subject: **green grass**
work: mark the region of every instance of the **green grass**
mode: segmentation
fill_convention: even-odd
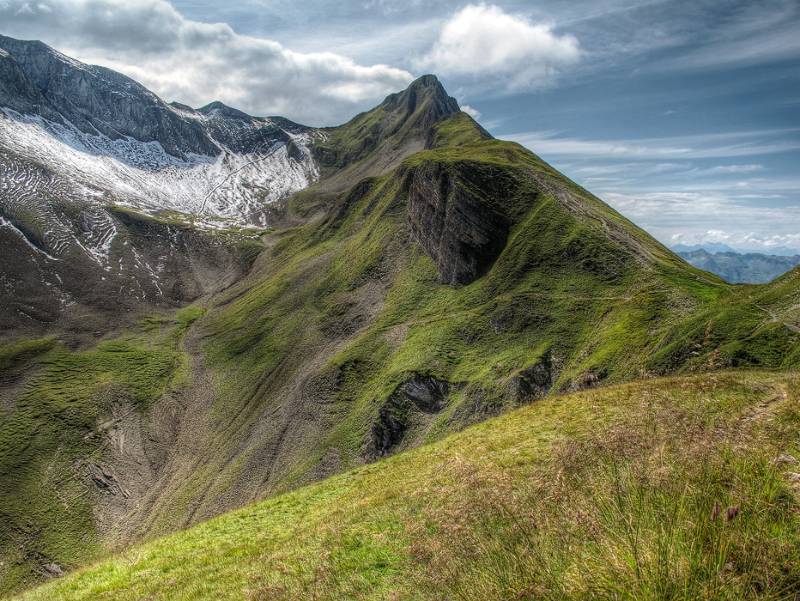
[[[101,422],[108,418],[112,407],[126,407],[142,413],[170,386],[177,386],[181,378],[185,381],[185,361],[180,346],[181,336],[188,324],[202,313],[201,309],[189,308],[180,311],[175,321],[161,316],[154,316],[142,323],[140,331],[102,342],[88,351],[71,351],[53,339],[22,341],[2,347],[3,371],[5,375],[23,360],[35,360],[24,376],[23,387],[13,406],[0,410],[0,520],[4,523],[0,533],[0,593],[39,581],[41,565],[54,560],[65,568],[77,566],[96,556],[101,550],[92,518],[91,482],[86,467],[94,461],[102,461],[104,441]]]
[[[668,370],[680,365],[701,368],[724,366],[745,366],[762,365],[780,368],[797,367],[800,336],[797,327],[800,321],[800,273],[795,269],[767,286],[740,286],[674,328],[666,337],[663,346],[650,361],[650,365],[661,370]]]
[[[7,377],[13,374],[29,364],[34,359],[50,350],[55,344],[54,338],[44,338],[42,339],[26,339],[0,344],[0,373]]]
[[[654,380],[546,399],[432,444],[231,513],[188,530],[135,548],[114,558],[27,593],[21,599],[375,599],[458,599],[482,601],[515,599],[790,599],[800,590],[800,520],[796,494],[787,475],[796,465],[774,461],[783,454],[798,455],[797,430],[800,425],[800,381],[796,375],[729,372],[712,375]]]
[[[475,143],[489,137],[476,122],[468,114],[461,112],[450,118],[439,123],[434,126],[434,133],[432,147],[435,148],[458,146]]]

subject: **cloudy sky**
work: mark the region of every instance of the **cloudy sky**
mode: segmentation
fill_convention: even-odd
[[[689,1],[571,0],[456,2],[441,0],[242,0],[230,3],[213,0],[0,0],[0,34],[39,39],[80,60],[109,66],[135,78],[165,98],[199,106],[216,99],[257,115],[279,114],[312,125],[340,123],[426,72],[437,73],[451,93],[496,136],[521,142],[666,243],[722,242],[738,249],[800,249],[800,3],[796,0]]]

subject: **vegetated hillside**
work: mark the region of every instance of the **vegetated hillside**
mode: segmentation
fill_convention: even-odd
[[[427,76],[341,127],[328,129],[313,150],[323,176],[319,183],[291,197],[273,216],[274,227],[259,237],[263,248],[245,277],[178,315],[158,314],[93,347],[70,350],[51,340],[17,341],[1,350],[9,367],[0,386],[2,394],[0,511],[6,525],[0,543],[2,590],[14,590],[58,571],[79,566],[115,547],[180,528],[256,500],[434,440],[510,408],[553,394],[664,373],[733,367],[792,368],[800,364],[798,272],[793,272],[769,287],[733,287],[691,266],[520,145],[494,140],[450,99],[435,78]]]
[[[134,501],[142,495],[158,453],[166,454],[171,430],[175,425],[166,408],[177,403],[189,375],[188,357],[183,350],[183,337],[187,327],[201,312],[191,307],[172,317],[153,315],[123,335],[100,343],[87,350],[72,350],[55,337],[22,340],[0,345],[0,556],[1,593],[61,573],[62,567],[80,565],[104,550],[114,535],[124,500]],[[104,459],[117,453],[123,458],[112,467]]]
[[[264,236],[268,248],[246,278],[216,298],[194,329],[218,390],[190,429],[183,430],[160,478],[142,504],[142,533],[151,534],[181,526],[244,503],[437,438],[470,423],[556,391],[578,389],[655,373],[736,365],[796,366],[797,333],[758,310],[714,277],[696,271],[584,191],[576,188],[522,147],[485,138],[465,114],[438,122],[430,149],[410,156],[395,168],[332,197],[322,185],[293,200],[299,207],[320,207],[321,219]]]
[[[786,256],[756,253],[719,252],[711,253],[703,249],[677,253],[683,258],[696,267],[713,273],[732,283],[766,283],[772,280],[800,264],[800,255]]]
[[[800,385],[797,375],[745,371],[649,380],[545,399],[434,443],[214,519],[186,531],[133,548],[119,556],[22,595],[20,599],[245,599],[278,601],[284,599],[457,599],[480,601],[554,599],[791,599],[800,591],[800,514],[798,510]]]

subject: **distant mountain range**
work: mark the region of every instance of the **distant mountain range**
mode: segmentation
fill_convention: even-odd
[[[715,274],[732,283],[749,283],[753,284],[766,283],[785,273],[800,264],[800,254],[787,255],[755,253],[740,253],[724,245],[714,244],[700,247],[692,247],[680,245],[673,247],[674,251],[692,265]],[[718,250],[709,250],[710,246]]]
[[[769,253],[765,253],[762,248],[745,248],[743,247],[735,248],[723,243],[715,243],[690,244],[678,244],[671,246],[672,250],[679,253],[686,252],[690,252],[700,250],[704,250],[710,253],[725,252],[731,252],[739,254],[761,254],[779,256],[791,256],[800,255],[800,249],[783,246],[769,247]]]
[[[737,252],[731,247],[722,243],[715,243],[692,244],[676,244],[671,247],[674,251],[678,253],[691,252],[699,250],[704,250],[710,253],[723,252]]]

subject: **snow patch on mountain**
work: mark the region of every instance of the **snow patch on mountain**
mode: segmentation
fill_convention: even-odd
[[[8,228],[18,236],[34,253],[43,255],[45,257],[50,260],[58,261],[59,259],[49,254],[32,243],[24,233],[11,222],[0,215],[0,228]]]
[[[83,132],[69,122],[55,123],[36,115],[22,115],[9,109],[0,109],[0,153],[4,150],[43,166],[73,186],[68,194],[93,203],[125,205],[151,213],[168,210],[241,224],[266,225],[265,207],[313,183],[320,176],[309,146],[318,134],[314,129],[298,132],[282,131],[295,149],[285,142],[266,137],[249,152],[237,152],[215,140],[221,152],[216,156],[187,154],[185,159],[168,154],[159,142],[143,142],[128,136],[113,139],[98,133],[94,135]],[[211,132],[229,139],[258,136],[260,129],[274,125],[266,119],[245,121],[222,118],[216,110],[207,114],[179,111],[183,115],[205,123]],[[16,187],[0,178],[0,190],[7,192]],[[1,205],[9,199],[0,198]]]

